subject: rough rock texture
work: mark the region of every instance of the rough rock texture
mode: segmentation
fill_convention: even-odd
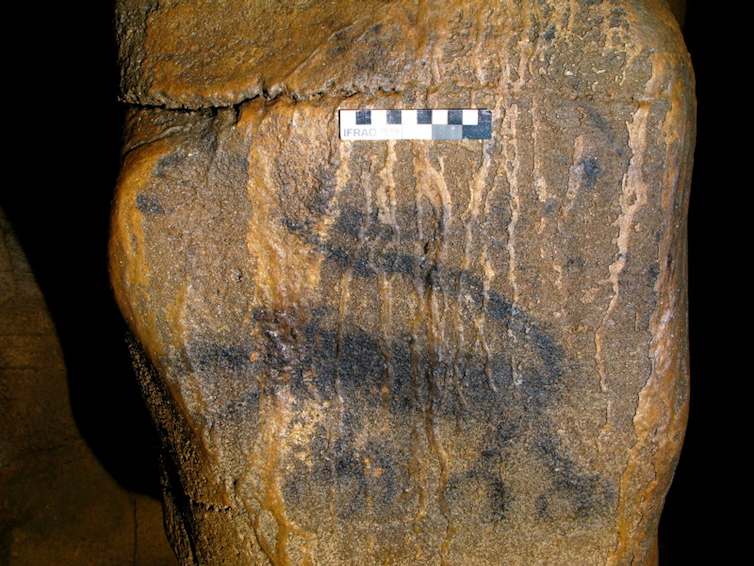
[[[686,18],[687,4],[686,0],[668,0],[668,4],[671,10],[682,28],[683,28]]]
[[[271,2],[121,1],[119,16],[125,99],[132,103],[113,217],[111,247],[112,281],[123,313],[141,346],[142,385],[162,436],[170,537],[184,565],[645,566],[656,564],[656,524],[684,434],[688,392],[685,298],[685,218],[694,130],[693,78],[676,22],[663,0],[586,0],[521,2],[305,1],[281,5]],[[493,110],[493,140],[341,142],[338,136],[338,108],[478,108]]]
[[[70,411],[65,367],[54,327],[32,273],[0,210],[0,564],[10,566],[172,566],[177,562],[164,535],[160,503],[148,497],[128,492],[119,486],[100,464],[79,434]]]

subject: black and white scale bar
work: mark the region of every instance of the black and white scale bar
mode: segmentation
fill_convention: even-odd
[[[340,110],[340,135],[342,140],[480,140],[491,139],[492,129],[492,114],[490,110],[468,109],[423,109],[418,110]]]

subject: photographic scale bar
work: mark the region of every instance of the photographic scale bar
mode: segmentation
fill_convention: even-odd
[[[470,109],[422,109],[418,110],[340,110],[340,139],[349,141],[364,140],[481,140],[491,139],[492,129],[492,114],[490,110]]]

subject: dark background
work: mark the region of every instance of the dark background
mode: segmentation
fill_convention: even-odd
[[[15,229],[45,295],[60,337],[68,369],[72,406],[81,431],[105,466],[125,488],[158,496],[156,456],[146,412],[141,402],[123,340],[124,327],[111,296],[106,265],[106,247],[110,205],[118,167],[124,106],[119,103],[112,6],[105,0],[16,7],[18,15],[7,12],[6,29],[19,28],[13,48],[6,53],[6,126],[5,173],[0,202]],[[685,33],[697,77],[698,133],[689,222],[690,275],[689,279],[692,389],[691,412],[686,441],[660,527],[661,566],[691,566],[708,562],[707,554],[712,553],[716,565],[732,564],[725,555],[737,547],[735,510],[744,503],[746,480],[737,471],[748,446],[735,423],[743,407],[740,384],[745,381],[746,370],[730,367],[747,353],[734,349],[731,337],[738,332],[729,313],[741,313],[740,282],[730,276],[737,271],[724,257],[723,250],[744,246],[732,240],[727,227],[737,222],[729,193],[742,188],[732,175],[736,165],[729,149],[732,126],[745,116],[736,87],[741,77],[726,75],[721,62],[733,62],[728,39],[746,28],[722,4],[695,0],[688,3]]]

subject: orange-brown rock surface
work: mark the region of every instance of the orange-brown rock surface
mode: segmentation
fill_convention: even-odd
[[[590,0],[521,2],[307,1],[292,3],[121,0],[119,18],[124,98],[132,104],[112,222],[111,269],[117,300],[140,345],[143,389],[162,437],[169,533],[183,564],[225,565],[648,566],[656,564],[656,526],[684,433],[688,391],[685,288],[685,219],[694,130],[693,78],[674,17],[663,0]],[[338,109],[483,108],[493,111],[493,135],[489,141],[340,141]]]

